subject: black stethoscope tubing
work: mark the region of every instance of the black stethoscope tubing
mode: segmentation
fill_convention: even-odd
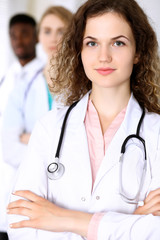
[[[48,165],[47,169],[48,175],[49,178],[53,180],[58,179],[63,175],[64,171],[64,165],[59,162],[60,152],[64,135],[66,124],[69,114],[79,101],[76,101],[69,107],[66,113],[63,121],[60,135],[59,139],[55,156],[55,161],[54,161]],[[121,149],[121,156],[125,153],[126,147],[127,142],[132,138],[135,138],[139,140],[143,145],[145,157],[145,160],[147,160],[146,148],[145,144],[145,140],[139,135],[141,126],[145,115],[145,110],[143,106],[142,109],[142,114],[138,123],[137,127],[136,134],[132,134],[127,137],[126,138],[123,143]],[[121,157],[120,159],[122,159]]]
[[[125,152],[127,142],[132,138],[134,138],[139,139],[142,144],[143,144],[145,156],[145,160],[147,160],[147,155],[146,150],[145,141],[142,137],[141,138],[139,134],[140,132],[140,128],[142,124],[142,122],[144,118],[145,114],[145,110],[143,106],[142,110],[142,114],[138,124],[136,134],[132,134],[127,137],[126,138],[123,143],[121,149],[121,153],[124,154]]]
[[[68,118],[68,116],[71,111],[76,105],[79,101],[77,101],[73,103],[68,109],[64,118],[62,126],[60,135],[58,143],[56,152],[55,157],[55,159],[59,159],[60,152],[62,143],[65,130],[66,122]],[[58,163],[54,162],[55,166],[57,167],[54,169],[54,172],[56,172],[58,168]],[[54,163],[52,163],[50,164],[49,165],[47,169],[48,172],[52,173],[52,171],[50,171],[50,166]]]

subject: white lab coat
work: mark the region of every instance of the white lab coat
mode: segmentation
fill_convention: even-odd
[[[24,66],[21,66],[21,65],[17,59],[10,67],[4,77],[3,80],[2,84],[0,86],[0,159],[0,174],[3,180],[4,181],[0,181],[1,196],[0,213],[0,231],[6,231],[6,206],[7,204],[4,191],[6,192],[7,186],[10,185],[14,178],[12,175],[13,171],[13,168],[8,165],[4,164],[1,148],[2,146],[1,140],[2,123],[3,116],[6,106],[9,97],[12,91],[18,84],[23,83],[28,83],[35,75],[39,70],[41,70],[44,65],[44,63],[41,59],[37,58],[34,58],[34,59]],[[6,148],[7,152],[11,151],[11,148],[6,146]],[[14,114],[11,116],[10,114],[9,119],[12,120],[14,116]],[[6,177],[8,180],[7,183],[5,180]],[[8,176],[10,177],[9,180]],[[10,140],[10,138],[7,139]],[[4,188],[5,185],[5,190]]]
[[[0,88],[0,141],[1,139],[2,126],[2,122],[4,122],[4,132],[10,130],[9,128],[13,127],[13,125],[16,129],[15,125],[19,124],[19,118],[20,118],[16,113],[12,111],[12,108],[16,108],[16,106],[20,108],[20,104],[19,102],[19,107],[15,101],[17,100],[18,102],[18,99],[22,101],[20,98],[21,97],[23,93],[23,89],[20,88],[23,88],[19,86],[23,85],[25,89],[29,83],[33,78],[37,78],[37,73],[42,70],[44,64],[40,59],[36,58],[24,66],[21,66],[17,59],[9,69]],[[6,115],[4,118],[4,111],[6,111]],[[10,95],[13,90],[12,96],[10,99]],[[8,103],[7,110],[6,109],[6,107],[7,103]],[[12,104],[12,98],[14,98],[14,99]],[[8,135],[6,139],[8,140],[11,138],[8,139]],[[14,106],[13,106],[15,102],[16,105]],[[18,121],[16,122],[16,124],[14,120]],[[9,104],[8,101],[10,102]]]
[[[48,110],[48,97],[47,93],[45,80],[42,73],[43,68],[44,64],[38,59],[34,59],[29,63],[25,66],[19,70],[19,77],[17,80],[13,78],[11,83],[15,85],[14,86],[9,95],[7,103],[3,112],[2,119],[1,141],[2,147],[2,151],[3,167],[4,173],[3,184],[1,188],[1,192],[3,192],[3,198],[1,201],[5,203],[5,207],[0,207],[1,216],[6,216],[6,207],[8,203],[8,197],[12,187],[15,178],[16,172],[20,163],[26,156],[27,149],[27,145],[20,143],[19,137],[22,133],[26,132],[31,133],[37,120],[41,118]],[[5,84],[9,84],[7,77]],[[3,227],[5,229],[5,222]]]
[[[2,143],[3,157],[5,162],[8,163],[14,167],[17,168],[22,160],[26,156],[27,145],[20,142],[19,138],[22,133],[31,133],[37,120],[39,120],[43,115],[49,111],[48,101],[48,97],[46,85],[46,81],[41,71],[37,76],[37,77],[29,87],[29,83],[22,82],[15,87],[10,96],[4,113],[2,127]],[[8,148],[10,149],[8,152]]]
[[[47,178],[46,170],[49,163],[53,163],[62,124],[67,107],[52,111],[44,118],[37,123],[30,141],[27,161],[23,162],[20,168],[15,190],[28,189],[48,199],[56,204],[65,208],[84,211],[92,213],[103,212],[105,213],[99,224],[97,240],[160,240],[160,217],[154,216],[150,214],[144,216],[132,214],[137,206],[124,202],[119,195],[119,161],[121,146],[123,141],[128,135],[136,133],[137,125],[141,116],[142,111],[136,100],[131,96],[126,113],[125,118],[106,151],[105,156],[98,171],[92,191],[92,179],[86,132],[84,122],[88,100],[88,93],[82,99],[71,112],[67,121],[67,125],[60,154],[60,160],[65,166],[65,174],[58,180],[51,180]],[[147,154],[147,169],[144,186],[141,192],[140,199],[143,200],[150,191],[160,187],[160,146],[159,142],[160,130],[160,116],[153,113],[146,113],[140,131],[140,136],[144,138],[146,142]],[[28,240],[32,239],[37,240],[61,240],[79,240],[83,237],[70,233],[57,233],[31,229],[19,229],[14,230],[9,228],[8,231],[10,240],[20,240],[18,239]],[[142,173],[141,158],[137,160],[134,152],[135,146],[132,144],[129,154],[127,152],[127,158],[130,162],[126,173],[123,177],[124,189],[129,196],[137,191],[137,183]],[[9,222],[15,222],[25,217],[19,216],[9,215]],[[13,195],[11,201],[18,199]],[[133,164],[135,160],[138,164]],[[132,173],[133,178],[129,178]]]
[[[6,106],[8,99],[10,93],[15,86],[20,82],[26,81],[29,82],[33,77],[38,70],[42,69],[43,65],[44,67],[44,63],[41,59],[37,58],[34,58],[33,60],[28,63],[24,66],[21,65],[17,59],[12,65],[11,65],[6,74],[0,87],[0,115],[2,116]]]

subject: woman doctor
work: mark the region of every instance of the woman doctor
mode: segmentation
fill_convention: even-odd
[[[35,125],[36,121],[42,117],[45,113],[52,109],[52,97],[48,87],[49,82],[48,71],[48,64],[51,58],[51,56],[56,54],[58,47],[66,29],[70,22],[72,17],[72,13],[67,9],[63,7],[59,6],[51,6],[45,11],[40,20],[38,28],[38,32],[39,42],[44,50],[47,56],[47,62],[36,74],[30,81],[24,77],[21,82],[16,86],[12,92],[7,105],[4,116],[3,123],[3,134],[2,141],[3,147],[4,161],[8,163],[12,166],[17,168],[22,160],[25,158],[27,146],[32,131]],[[7,151],[9,147],[10,151]]]
[[[51,110],[53,106],[53,97],[50,92],[48,86],[50,82],[49,73],[49,64],[52,56],[53,56],[57,53],[58,49],[58,45],[59,45],[64,34],[70,22],[72,17],[72,13],[67,9],[61,6],[50,6],[43,14],[39,22],[38,27],[38,34],[39,42],[41,45],[47,57],[47,60],[45,65],[41,73],[41,77],[45,85],[47,100],[47,110]],[[30,137],[30,133],[22,133],[20,137],[20,141],[25,144],[29,144],[28,143]],[[37,86],[32,86],[28,88],[31,88],[27,91],[29,92],[33,92],[34,91],[30,91],[35,88],[40,88]],[[42,110],[41,116],[46,112],[46,108],[44,112]],[[40,108],[43,109],[43,103]],[[44,100],[44,104],[45,106],[45,102]],[[35,85],[34,82],[33,85]],[[39,84],[38,82],[37,85]]]
[[[77,239],[111,239],[118,240],[123,239],[143,240],[149,239],[156,240],[160,239],[160,156],[160,116],[159,95],[160,87],[159,83],[160,75],[158,51],[156,36],[143,11],[134,0],[88,0],[77,12],[65,37],[54,68],[54,75],[56,70],[56,76],[52,76],[53,91],[63,103],[64,107],[58,104],[57,108],[47,114],[36,126],[30,140],[28,152],[28,159],[22,163],[8,210],[10,226],[8,231],[10,239],[22,239],[26,240],[33,239],[64,239],[68,240]],[[66,124],[62,124],[65,118]],[[73,104],[72,108],[67,106]]]

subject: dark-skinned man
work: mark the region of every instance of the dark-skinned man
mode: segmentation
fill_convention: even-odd
[[[43,69],[44,65],[43,61],[36,57],[37,32],[37,28],[35,19],[31,16],[26,14],[17,14],[12,17],[9,22],[9,35],[12,48],[16,58],[15,62],[11,65],[3,79],[0,80],[0,136],[1,134],[1,126],[4,113],[9,97],[15,87],[24,82],[27,87],[34,81],[38,80],[39,76]],[[6,172],[6,167],[2,160],[3,160],[1,153],[1,142],[0,145],[0,167],[1,171],[0,173],[3,180],[3,185],[1,184],[0,188],[1,190],[0,197],[1,201],[0,208],[0,240],[7,240],[8,238],[6,232],[7,227],[6,218],[6,210],[7,200],[8,194],[10,190],[11,181],[11,177],[13,173],[8,164]],[[2,173],[2,168],[4,170]]]

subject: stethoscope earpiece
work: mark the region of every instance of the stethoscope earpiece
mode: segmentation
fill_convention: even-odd
[[[52,162],[54,163],[52,163],[48,166],[47,171],[48,178],[52,180],[56,180],[60,178],[61,178],[64,173],[65,169],[64,165],[60,163]]]

